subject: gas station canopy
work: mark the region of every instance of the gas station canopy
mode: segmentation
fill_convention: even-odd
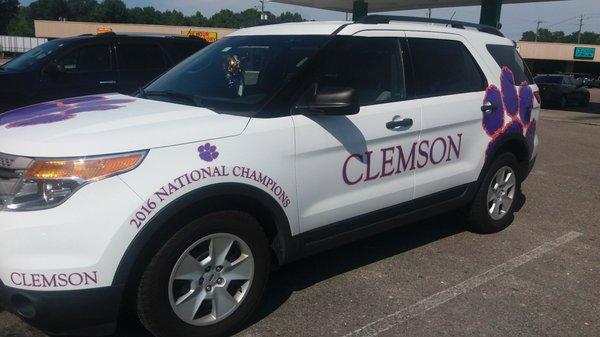
[[[367,0],[369,12],[374,12],[395,11],[434,8],[468,6],[477,6],[482,4],[486,0]],[[353,12],[354,4],[355,0],[270,0],[274,2],[304,6],[344,12]],[[502,4],[529,3],[536,2],[559,1],[561,0],[503,0]]]

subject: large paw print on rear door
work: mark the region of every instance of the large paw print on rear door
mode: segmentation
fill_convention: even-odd
[[[501,72],[500,89],[491,83],[486,90],[484,100],[484,105],[491,105],[493,109],[483,112],[482,125],[484,130],[491,139],[486,150],[486,155],[490,155],[502,135],[514,133],[520,134],[526,137],[530,151],[533,149],[533,141],[535,137],[536,121],[532,119],[532,112],[534,95],[528,83],[524,82],[517,87],[515,84],[514,73],[507,67],[503,67]]]

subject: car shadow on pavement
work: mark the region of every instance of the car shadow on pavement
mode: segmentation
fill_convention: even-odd
[[[374,236],[309,257],[282,267],[272,273],[263,301],[254,317],[236,332],[240,332],[267,317],[285,303],[294,292],[302,290],[330,278],[414,249],[442,239],[466,231],[466,225],[458,212],[452,212],[385,232]]]

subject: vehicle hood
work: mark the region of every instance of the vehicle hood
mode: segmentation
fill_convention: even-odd
[[[208,109],[143,99],[117,94],[110,94],[72,98],[38,104],[10,111],[0,115],[0,153],[34,157],[61,157],[86,156],[126,152],[180,144],[238,135],[244,130],[250,118],[230,115],[220,114]]]

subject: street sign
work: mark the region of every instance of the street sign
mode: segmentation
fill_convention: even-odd
[[[574,58],[576,59],[593,60],[595,57],[595,48],[583,47],[575,47],[574,54]]]

